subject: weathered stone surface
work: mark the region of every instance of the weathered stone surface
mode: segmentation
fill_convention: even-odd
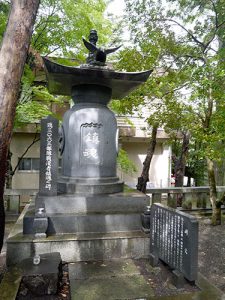
[[[178,289],[183,288],[185,281],[184,277],[182,273],[176,270],[173,270],[172,274],[173,274],[172,280],[172,284]]]
[[[56,294],[59,280],[62,275],[62,264],[61,257],[59,252],[54,252],[52,253],[46,253],[40,255],[40,264],[36,265],[33,264],[33,258],[31,257],[24,260],[20,263],[20,267],[23,275],[21,284],[34,296],[40,296]]]
[[[36,237],[46,237],[46,234],[48,226],[48,218],[44,214],[43,217],[40,213],[40,216],[37,216],[37,213],[34,217],[32,225],[33,231]]]
[[[46,213],[50,214],[57,213],[75,213],[79,214],[92,213],[142,213],[146,206],[149,205],[149,197],[140,192],[136,191],[134,192],[127,192],[108,194],[89,195],[85,194],[75,195],[59,195],[56,197],[45,197],[45,203]]]
[[[141,230],[142,226],[141,219],[141,214],[149,202],[149,197],[139,192],[128,192],[126,193],[121,193],[98,195],[61,195],[53,197],[45,197],[43,200],[45,203],[48,220],[48,227],[46,230],[46,234],[69,233],[83,233],[96,232],[100,233],[129,231],[134,231]],[[23,233],[27,234],[42,233],[36,229],[34,225],[38,221],[31,205],[31,209],[27,211],[24,217],[23,228]],[[45,220],[40,217],[40,228]]]
[[[141,229],[140,214],[131,213],[129,214],[101,214],[81,215],[73,214],[63,215],[65,214],[48,215],[48,223],[47,234],[65,233],[63,234],[72,233],[76,234],[79,233],[86,233],[90,232],[103,233],[118,232],[136,231]],[[34,230],[31,224],[35,224],[37,221],[34,215],[27,215],[24,219],[24,229],[26,234],[35,234]]]
[[[40,164],[39,187],[39,195],[51,196],[57,194],[57,184],[58,162],[58,120],[50,116],[47,117],[42,119],[41,122],[41,126],[40,149]]]
[[[49,275],[36,275],[32,276],[24,276],[22,280],[22,282],[27,289],[35,296],[42,296],[50,294],[56,294],[57,290],[58,277],[56,274],[55,276],[53,275],[47,276]]]
[[[60,179],[58,182],[58,190],[59,194],[98,194],[96,195],[103,194],[109,194],[118,193],[123,191],[124,183],[118,179],[117,182],[99,182],[101,181],[94,183],[88,182],[88,180],[84,183],[80,183],[75,180],[73,182],[70,178],[68,181]]]
[[[146,206],[144,213],[141,214],[141,216],[142,228],[145,233],[149,233],[150,231],[150,221],[151,213],[150,206]]]
[[[34,248],[36,253],[49,253],[59,251],[63,260],[69,262],[83,261],[85,260],[89,261],[102,259],[107,260],[122,258],[141,258],[149,256],[149,237],[141,231],[137,231],[135,232],[127,232],[107,233],[103,234],[97,233],[89,233],[76,235],[74,234],[65,234],[53,235],[46,238],[42,238],[33,240],[33,235],[24,235],[21,233],[11,237],[7,242],[7,265],[12,265],[18,263],[23,259],[34,255]]]
[[[197,279],[198,265],[198,222],[196,218],[192,216],[171,208],[165,206],[161,204],[153,204],[151,208],[150,238],[150,254],[154,257],[159,258],[168,264],[172,268],[182,273],[187,280],[194,281]]]
[[[109,261],[86,263],[77,263],[69,266],[69,273],[71,285],[71,295],[72,299],[90,299],[94,300],[103,299],[151,299],[154,295],[153,291],[149,283],[145,278],[132,260],[119,260],[115,261]]]
[[[116,177],[117,137],[117,128],[116,119],[113,112],[112,112],[105,106],[101,104],[91,103],[78,103],[65,114],[63,122],[63,128],[65,144],[63,153],[62,154],[62,175],[70,178],[75,181],[80,178],[103,178]],[[96,90],[96,99],[98,99],[98,95]]]

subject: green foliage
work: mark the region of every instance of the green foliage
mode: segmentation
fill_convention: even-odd
[[[119,169],[125,173],[130,174],[137,172],[137,169],[135,165],[129,158],[126,151],[122,149],[120,149],[118,154],[117,163]]]
[[[19,127],[23,125],[25,124],[23,123],[39,123],[40,119],[42,119],[42,118],[52,114],[50,110],[48,105],[41,103],[43,102],[34,101],[30,101],[25,103],[17,105],[16,117],[15,118],[14,127]]]
[[[42,0],[34,29],[34,33],[32,39],[32,47],[44,55],[49,55],[55,53],[59,56],[68,57],[70,58],[75,56],[78,61],[84,61],[84,47],[82,41],[82,36],[88,37],[90,29],[97,29],[99,36],[99,43],[101,44],[107,42],[107,36],[111,31],[111,23],[104,17],[104,13],[106,6],[105,0],[94,1],[96,0],[81,1],[83,0],[76,1],[72,0]]]
[[[58,115],[52,113],[51,106],[53,102],[60,106],[64,104],[65,98],[61,97],[55,97],[49,93],[45,86],[35,86],[31,76],[30,72],[26,70],[24,76],[22,80],[21,92],[20,96],[16,110],[16,115],[14,123],[14,127],[20,127],[24,125],[24,123],[39,123],[42,118],[52,114],[54,117],[59,119]],[[26,69],[30,70],[29,69],[26,65]],[[30,76],[26,74],[30,74]]]
[[[225,9],[225,0],[218,1],[168,0],[167,5],[161,0],[126,0],[127,14],[127,22],[129,22],[131,33],[135,47],[122,51],[118,67],[130,71],[154,68],[154,72],[145,86],[138,90],[139,95],[138,100],[131,102],[127,99],[122,100],[116,107],[119,111],[137,111],[140,104],[145,106],[149,111],[148,121],[150,125],[156,122],[161,126],[174,138],[174,133],[181,131],[191,133],[191,145],[193,154],[189,155],[189,165],[204,169],[204,160],[207,156],[215,161],[221,161],[224,157],[223,143],[218,143],[225,140],[225,130],[224,126],[225,108],[224,100],[225,90]],[[193,146],[197,141],[200,146],[197,151]],[[197,161],[192,160],[200,160],[201,164],[197,165]]]
[[[108,42],[108,36],[112,33],[115,28],[109,20],[104,17],[104,12],[106,7],[107,1],[103,0],[89,0],[85,1],[63,0],[41,0],[39,11],[37,16],[31,43],[31,52],[27,61],[21,83],[21,88],[16,115],[15,126],[20,126],[24,123],[36,122],[45,116],[51,114],[51,103],[54,102],[59,104],[62,103],[62,97],[55,97],[50,94],[44,86],[35,86],[35,69],[40,62],[36,61],[35,53],[39,53],[43,55],[60,55],[67,58],[56,58],[57,62],[67,65],[78,65],[85,60],[87,53],[82,41],[82,36],[88,37],[90,29],[96,29],[98,32],[100,45]],[[9,1],[4,0],[0,0],[0,42],[4,32],[10,7]]]
[[[0,1],[0,44],[6,27],[6,25],[9,12],[10,6],[8,2],[9,1],[1,0]]]
[[[24,125],[24,123],[39,123],[40,119],[49,115],[52,115],[51,108],[51,103],[57,103],[58,105],[63,104],[63,98],[61,97],[57,98],[50,94],[45,86],[38,85],[37,87],[35,84],[35,76],[33,71],[30,66],[26,63],[23,76],[21,82],[21,87],[20,96],[18,100],[18,104],[16,110],[16,116],[14,122],[14,127],[20,127]],[[55,117],[59,117],[55,115]]]
[[[41,98],[41,102],[42,101],[46,103],[50,103],[53,102],[58,103],[62,103],[62,98],[57,98],[53,96],[53,95],[49,93],[46,87],[42,86],[33,86],[32,89],[32,93],[33,95],[32,100],[35,101],[39,101]]]

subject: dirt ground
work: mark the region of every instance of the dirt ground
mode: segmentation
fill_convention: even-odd
[[[200,220],[199,225],[199,267],[199,271],[212,283],[225,292],[225,225],[224,220],[222,225],[214,226],[210,225],[210,219],[205,218]]]

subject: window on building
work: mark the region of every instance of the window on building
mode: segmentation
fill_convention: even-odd
[[[19,171],[37,171],[39,170],[39,166],[40,160],[39,158],[22,158],[19,164]]]
[[[40,167],[39,168],[40,160],[39,158],[22,158],[19,164],[19,171],[39,171]],[[59,173],[61,173],[61,166],[62,162],[61,158],[59,158],[58,165]]]

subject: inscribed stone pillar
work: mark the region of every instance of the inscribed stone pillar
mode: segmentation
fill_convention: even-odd
[[[40,149],[40,166],[39,189],[39,196],[53,196],[57,195],[57,185],[58,163],[58,120],[51,116],[41,119],[41,126]]]

